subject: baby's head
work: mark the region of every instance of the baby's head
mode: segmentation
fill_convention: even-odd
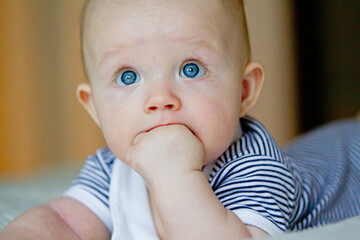
[[[239,117],[245,115],[256,102],[263,80],[263,70],[260,64],[249,62],[250,49],[242,1],[238,0],[89,0],[84,11],[82,31],[83,56],[86,71],[90,84],[84,83],[78,86],[78,98],[102,130],[107,144],[117,157],[125,161],[126,152],[137,135],[159,126],[171,124],[182,124],[189,128],[202,143],[205,150],[205,163],[212,161],[222,154],[236,137]]]

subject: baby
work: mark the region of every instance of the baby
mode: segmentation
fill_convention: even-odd
[[[246,115],[256,102],[264,79],[264,70],[260,64],[250,61],[250,50],[243,3],[239,0],[91,0],[86,3],[83,17],[82,40],[84,63],[89,82],[78,85],[78,99],[101,129],[109,148],[98,150],[95,155],[89,156],[77,179],[63,196],[44,205],[25,212],[7,226],[1,235],[1,239],[220,239],[238,239],[264,236],[326,224],[360,214],[359,152],[360,146],[360,124],[355,121],[342,122],[319,130],[299,140],[283,154],[265,128],[256,120]],[[346,209],[351,203],[352,209]]]

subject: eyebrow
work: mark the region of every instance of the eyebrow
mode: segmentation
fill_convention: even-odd
[[[203,46],[209,49],[217,54],[218,54],[218,49],[215,48],[213,44],[205,39],[201,38],[202,39],[196,39],[196,37],[189,37],[187,38],[177,38],[177,41],[182,41],[193,44],[194,45],[198,45]]]
[[[197,39],[196,36],[195,37],[179,38],[172,38],[168,41],[181,42],[185,44],[198,45],[202,47],[200,48],[207,48],[214,52],[217,57],[219,56],[219,52],[213,44],[205,39]],[[112,49],[105,52],[98,63],[97,62],[97,67],[101,67],[108,59],[122,51],[124,49],[134,46],[138,45],[145,41],[145,40],[142,39],[134,43],[126,45],[118,45],[112,48]]]
[[[125,49],[128,47],[126,46],[119,45],[104,53],[100,59],[96,64],[97,67],[101,67],[104,63],[105,62],[110,58],[111,58],[111,56],[115,55],[124,49]]]

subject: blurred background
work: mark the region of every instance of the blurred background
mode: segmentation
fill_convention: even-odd
[[[25,178],[37,175],[48,168],[56,166],[73,166],[80,167],[86,157],[105,145],[101,132],[77,102],[75,93],[77,84],[85,80],[81,63],[79,31],[80,13],[84,0],[0,0],[0,173],[0,177],[18,177]],[[266,79],[259,102],[251,114],[263,122],[282,147],[296,136],[323,123],[342,118],[355,116],[360,109],[359,51],[360,37],[360,1],[353,0],[303,1],[278,0],[274,1],[262,0],[245,0],[252,50],[252,59],[263,63],[266,73]]]

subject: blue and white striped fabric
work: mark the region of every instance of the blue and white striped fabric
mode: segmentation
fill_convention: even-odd
[[[297,230],[331,223],[360,214],[360,121],[352,120],[337,122],[318,129],[297,139],[282,152],[267,131],[258,121],[250,117],[245,117],[240,120],[242,131],[242,137],[234,143],[215,162],[209,178],[210,184],[215,194],[226,208],[231,210],[246,224],[257,226],[272,235],[286,231]],[[79,175],[78,179],[74,181],[70,190],[64,195],[72,197],[82,202],[98,215],[112,232],[112,227],[109,196],[112,167],[116,158],[109,149],[99,149],[95,155],[89,157]]]
[[[349,218],[360,214],[360,120],[347,120],[333,123],[317,129],[309,134],[299,138],[285,149],[286,155],[301,188],[297,189],[296,195],[301,196],[299,202],[294,210],[295,214],[295,218],[291,223],[290,228],[296,230],[337,222],[342,219]]]
[[[247,117],[241,120],[243,132],[241,139],[233,144],[219,159],[216,163],[210,178],[211,185],[215,193],[225,207],[235,212],[246,224],[258,226],[264,230],[275,234],[279,231],[297,230],[335,222],[353,216],[360,215],[360,122],[355,120],[343,121],[325,126],[303,136],[296,140],[282,152],[263,126],[254,119]]]

